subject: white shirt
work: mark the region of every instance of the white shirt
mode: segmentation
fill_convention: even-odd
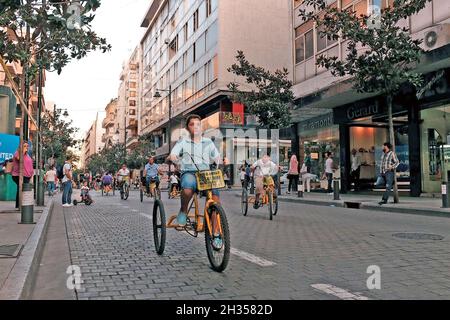
[[[63,176],[62,183],[69,181],[69,180],[66,175],[66,173],[69,173],[72,169],[72,167],[70,163],[65,163],[65,164],[63,168],[64,178]]]
[[[333,160],[332,158],[328,158],[326,161],[325,166],[325,172],[328,173],[333,173]]]
[[[171,152],[171,154],[176,156],[181,157],[181,164],[180,168],[182,172],[188,172],[197,171],[197,166],[199,170],[210,170],[210,164],[219,159],[221,155],[212,141],[212,140],[208,138],[202,137],[201,141],[197,143],[193,141],[189,138],[184,138],[176,143]],[[194,164],[192,161],[193,158]]]
[[[118,172],[118,180],[121,181],[123,180],[123,178],[130,175],[130,172],[128,168],[125,169],[121,168]]]
[[[56,180],[56,171],[54,170],[50,170],[48,171],[47,171],[45,175],[47,183],[48,182],[55,182]]]
[[[246,175],[245,171],[241,171],[240,174],[240,180],[245,180]]]
[[[352,163],[351,167],[352,171],[356,171],[361,165],[361,158],[357,153],[356,155],[352,155],[352,160],[351,158]]]
[[[277,165],[272,161],[268,161],[265,165],[261,159],[257,161],[252,166],[256,168],[254,172],[255,177],[260,177],[268,175],[273,175],[277,174],[278,170]]]
[[[178,180],[176,176],[172,175],[170,178],[171,185],[172,184],[178,184]]]

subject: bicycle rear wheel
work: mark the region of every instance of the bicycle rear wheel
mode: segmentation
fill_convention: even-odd
[[[143,191],[141,187],[140,192],[140,201],[143,202]]]
[[[213,243],[214,239],[214,235],[210,234],[208,226],[206,224],[206,219],[204,223],[205,227],[205,241],[207,252],[208,258],[213,270],[217,272],[221,272],[225,270],[228,264],[230,256],[230,239],[229,228],[226,216],[224,211],[221,205],[217,204],[212,204],[208,210],[209,218],[212,224],[212,218],[215,214],[220,219],[221,229],[221,233],[222,245],[220,248],[216,248]]]
[[[163,204],[160,200],[156,200],[154,204],[153,211],[153,230],[155,249],[158,255],[162,255],[164,251],[165,247],[166,233],[166,223],[165,212]]]
[[[241,200],[241,211],[244,216],[246,216],[248,212],[248,193],[247,189],[244,188],[242,191]]]
[[[274,200],[273,208],[274,208],[273,214],[274,216],[277,215],[278,211],[278,208],[279,204],[278,197],[274,197],[273,201]]]
[[[270,220],[273,220],[274,204],[274,200],[273,193],[274,192],[270,191],[268,193],[268,200],[269,214]]]

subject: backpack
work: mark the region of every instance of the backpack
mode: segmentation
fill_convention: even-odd
[[[57,177],[60,181],[61,180],[64,178],[63,166],[59,165],[57,168]]]

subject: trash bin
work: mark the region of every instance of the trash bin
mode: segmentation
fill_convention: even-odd
[[[17,186],[12,179],[12,176],[9,174],[0,174],[0,201],[15,201],[16,195]]]

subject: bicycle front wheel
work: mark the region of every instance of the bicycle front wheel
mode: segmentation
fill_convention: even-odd
[[[140,192],[140,201],[143,202],[143,191],[141,187]]]
[[[212,204],[208,210],[209,219],[212,225],[213,218],[219,219],[220,223],[220,234],[221,244],[218,248],[214,234],[211,234],[205,220],[205,240],[208,258],[213,270],[217,272],[221,272],[225,270],[228,264],[230,256],[230,237],[229,228],[226,216],[224,211],[221,205],[217,204]]]
[[[273,193],[274,192],[270,191],[268,193],[268,202],[269,212],[269,216],[270,220],[273,220],[274,204],[274,198]]]
[[[125,189],[124,196],[124,200],[127,200],[129,196],[129,186],[126,186]]]
[[[162,255],[164,251],[165,247],[166,233],[166,223],[165,212],[163,204],[160,200],[156,200],[154,204],[153,211],[153,230],[155,249],[158,255]]]
[[[241,211],[244,216],[246,216],[248,212],[248,193],[247,189],[244,188],[242,191],[241,200]]]

